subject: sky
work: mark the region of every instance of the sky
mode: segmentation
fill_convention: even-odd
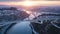
[[[15,2],[20,1],[24,1],[22,0],[0,0],[0,2],[11,2],[11,1]]]
[[[60,5],[60,0],[0,0],[0,5],[29,5],[30,4],[31,5]],[[28,1],[29,2],[24,2],[24,1]],[[29,4],[28,4],[28,3],[29,3]]]
[[[16,1],[14,2],[21,1],[25,1],[23,0],[0,0],[0,2],[7,2],[14,1],[12,2]],[[60,1],[60,0],[31,0],[34,1]]]

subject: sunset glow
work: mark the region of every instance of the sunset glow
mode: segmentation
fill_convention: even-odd
[[[26,1],[14,2],[0,2],[0,5],[19,5],[28,7],[33,6],[43,6],[41,5],[45,6],[48,6],[55,5],[53,6],[60,5],[60,1],[34,1],[26,0]]]
[[[26,1],[22,4],[25,6],[31,6],[33,4],[29,1]]]

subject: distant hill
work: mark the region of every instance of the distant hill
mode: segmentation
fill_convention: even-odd
[[[19,10],[18,11],[16,7],[15,7],[4,7],[0,8],[0,22],[5,21],[11,21],[18,20],[22,20],[28,17],[30,15],[25,12],[26,11],[21,10],[23,11]]]
[[[60,6],[36,6],[38,7],[34,7],[31,9],[30,10],[34,12],[49,12],[56,13],[60,13]]]

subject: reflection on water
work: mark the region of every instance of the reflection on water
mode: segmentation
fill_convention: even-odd
[[[8,32],[7,30],[7,34],[32,34],[32,31],[29,25],[31,23],[28,21],[23,21],[15,25],[14,24],[14,28],[13,26]]]

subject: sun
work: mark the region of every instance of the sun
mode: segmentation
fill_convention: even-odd
[[[22,5],[25,6],[32,6],[32,3],[29,1],[24,1]]]
[[[27,6],[31,6],[31,2],[29,1],[25,1],[24,5],[25,4]]]
[[[19,2],[16,4],[24,7],[31,7],[39,5],[39,2],[35,1],[27,0]]]

